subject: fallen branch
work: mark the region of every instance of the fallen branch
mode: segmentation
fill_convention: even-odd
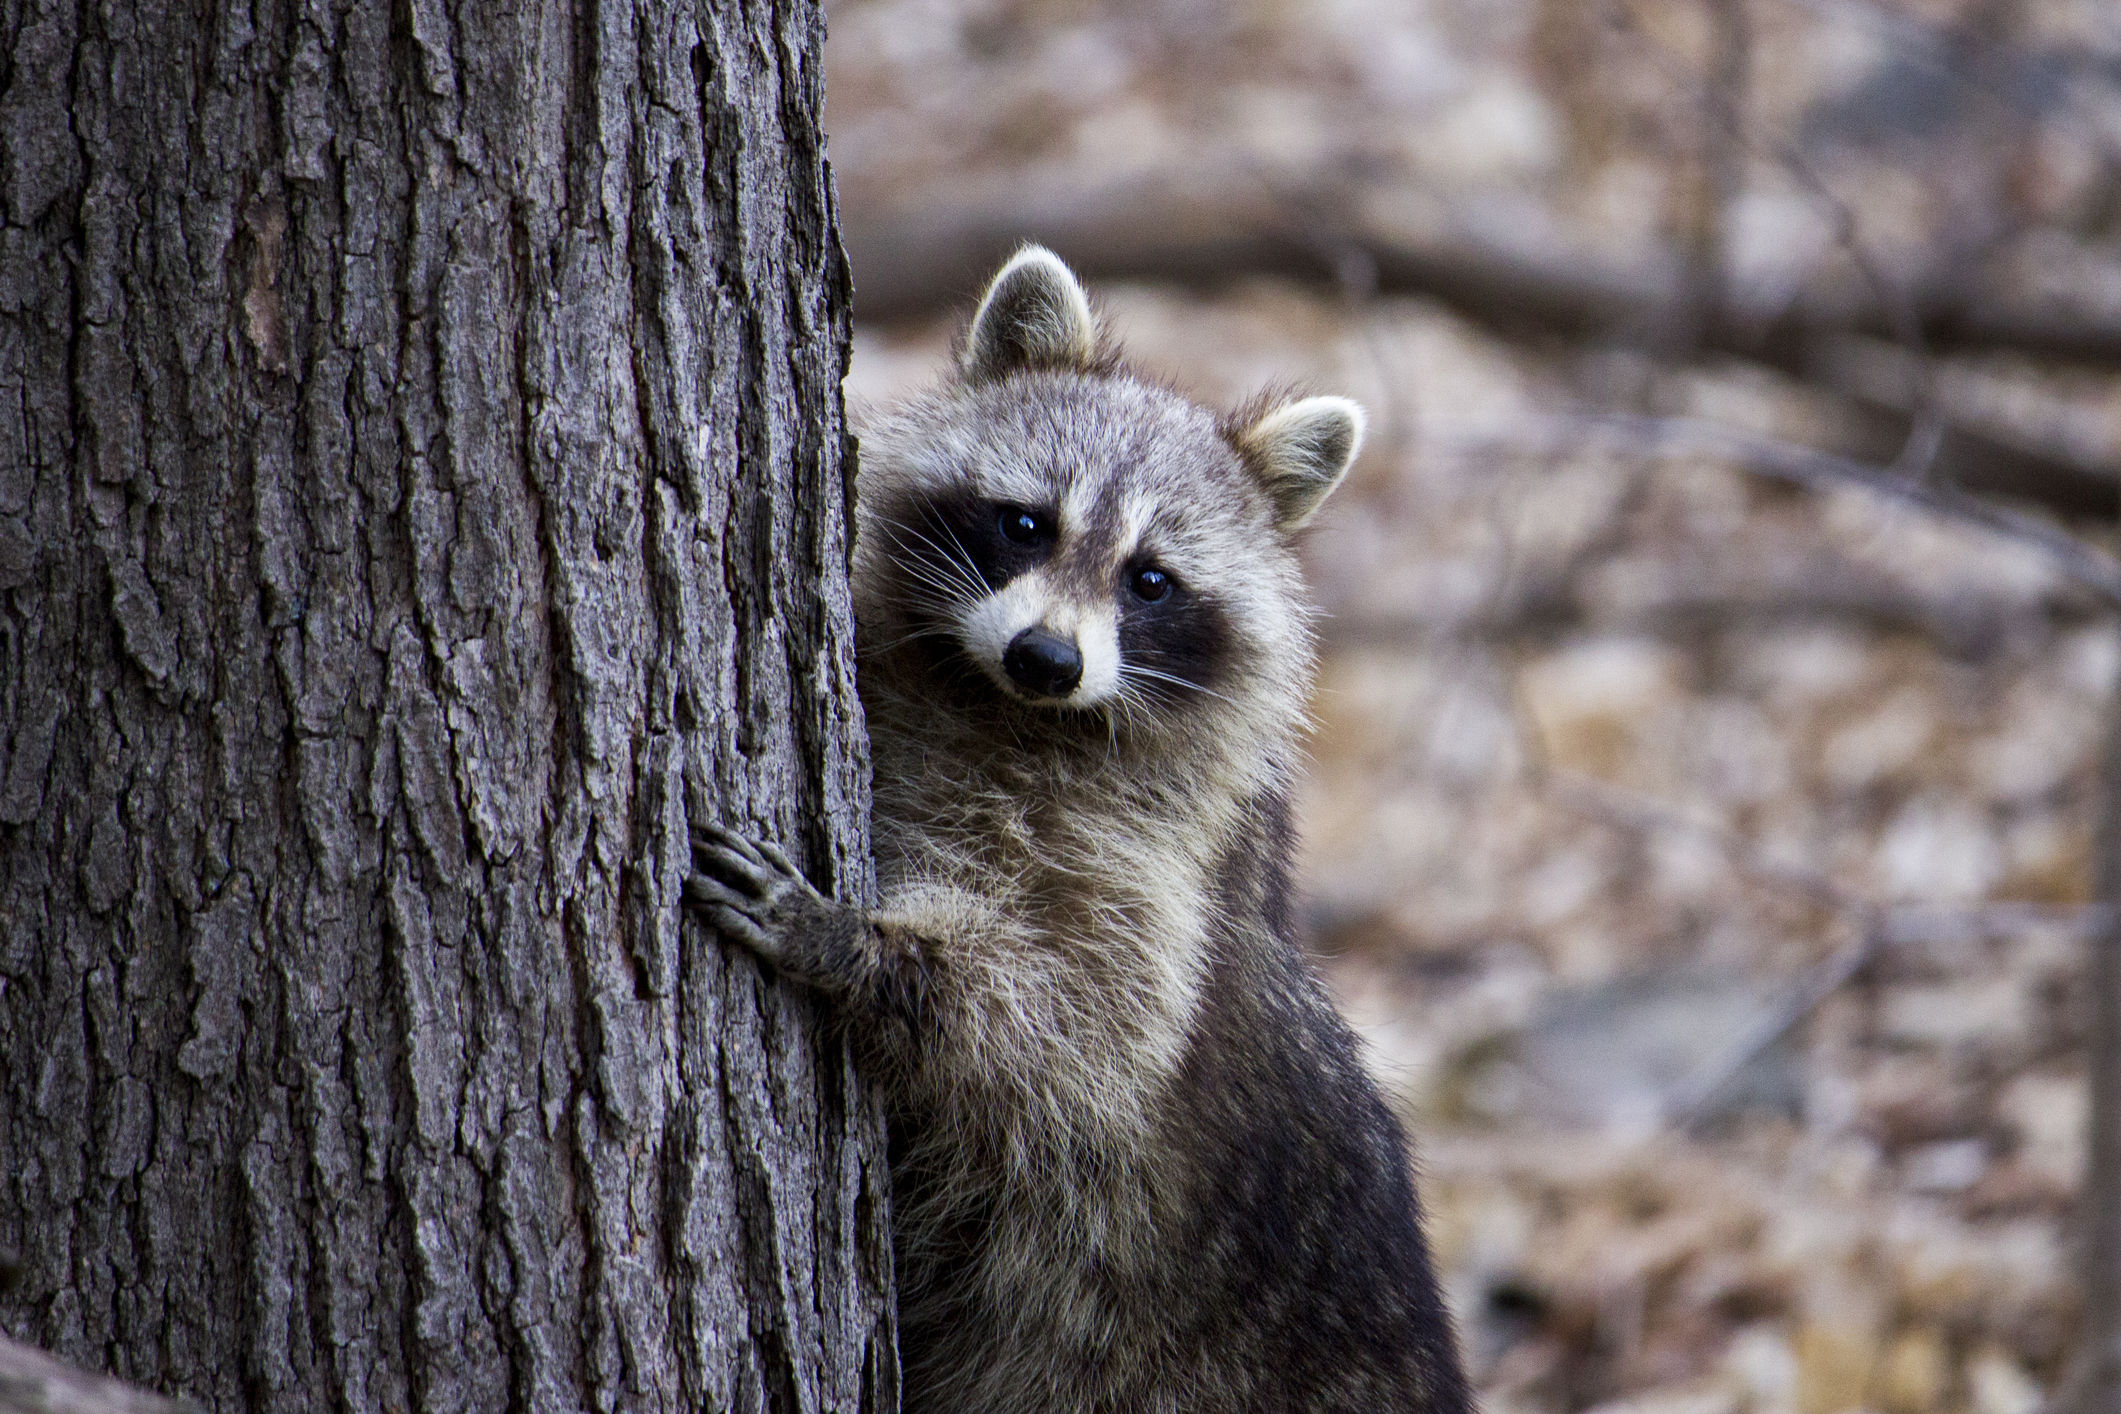
[[[1176,173],[1097,186],[1019,178],[962,184],[956,191],[924,189],[918,203],[892,204],[847,193],[841,212],[861,319],[890,320],[935,312],[970,299],[993,266],[1026,238],[1047,243],[1087,277],[1219,286],[1245,276],[1268,275],[1369,285],[1374,292],[1427,295],[1497,328],[1576,338],[1658,340],[1678,332],[1698,334],[1713,348],[1792,367],[1802,338],[1826,330],[1896,336],[1910,318],[1930,351],[2005,349],[2100,363],[2121,362],[2121,322],[2112,311],[2013,298],[2005,292],[1944,287],[1908,290],[1905,317],[1867,294],[1827,302],[1822,295],[1766,317],[1742,310],[1703,320],[1684,262],[1661,250],[1633,261],[1617,260],[1533,234],[1508,202],[1469,200],[1413,218],[1396,211],[1389,230],[1360,210],[1370,195],[1353,182],[1286,181],[1238,164],[1225,171]]]
[[[1953,395],[1953,373],[1893,343],[1854,336],[1832,335],[1808,340],[1801,354],[1800,381],[1833,395],[1841,402],[1848,438],[1837,450],[1860,459],[1901,461],[1894,449],[1905,449],[1919,423],[1935,437],[1926,479],[1978,492],[2033,502],[2067,517],[2113,520],[2121,510],[2121,471],[2107,442],[2101,415],[2055,416],[2036,434],[1984,418],[1978,406],[1970,408]],[[1950,421],[1942,420],[1942,408],[1952,408]]]
[[[1454,642],[1554,642],[1592,628],[1622,634],[1687,638],[1739,625],[1852,624],[1883,632],[1924,637],[1953,658],[1977,659],[2006,639],[2013,623],[2030,618],[2052,623],[2081,620],[2083,604],[2076,596],[2043,596],[2027,605],[2004,598],[1944,601],[1881,582],[1884,576],[1837,574],[1827,565],[1810,582],[1689,586],[1619,612],[1601,612],[1580,601],[1566,583],[1545,585],[1493,608],[1458,612],[1417,610],[1389,615],[1363,611],[1327,614],[1318,625],[1322,640],[1337,648],[1387,647]]]

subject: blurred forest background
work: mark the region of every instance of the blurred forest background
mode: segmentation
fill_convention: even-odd
[[[1278,381],[1359,396],[1373,412],[1373,440],[1306,549],[1326,615],[1313,770],[1303,801],[1304,879],[1320,958],[1414,1130],[1446,1278],[1490,1412],[2033,1414],[2064,1386],[2085,1316],[2075,1222],[2086,1169],[2088,960],[2100,918],[2099,782],[2121,659],[2121,567],[2109,556],[2121,502],[2121,5],[2085,0],[840,0],[829,7],[828,125],[858,292],[854,409],[931,375],[983,274],[1021,237],[1044,239],[1085,272],[1139,362],[1213,401]]]

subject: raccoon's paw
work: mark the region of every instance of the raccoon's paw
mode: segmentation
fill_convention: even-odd
[[[691,830],[693,871],[686,884],[686,895],[710,925],[725,938],[780,966],[793,962],[803,935],[831,916],[838,907],[818,892],[800,873],[782,851],[770,842],[753,841],[717,825],[700,825]]]

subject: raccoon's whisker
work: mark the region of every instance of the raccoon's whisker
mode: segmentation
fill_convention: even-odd
[[[953,617],[976,601],[961,589],[947,583],[914,575],[909,577],[912,587],[921,591],[920,595],[908,595],[918,607],[944,617]]]
[[[1109,766],[1117,753],[1119,725],[1118,705],[1117,698],[1109,698],[1096,704],[1089,710],[1106,728],[1107,743],[1105,760]]]
[[[910,630],[889,641],[864,646],[871,652],[890,652],[918,639],[925,638],[939,638],[953,640],[955,636],[945,627],[931,625]]]
[[[979,581],[984,589],[984,582],[979,576],[970,551],[966,548],[953,529],[938,519],[938,527],[948,538],[956,553],[957,559],[967,570],[975,581]]]
[[[956,596],[957,602],[970,602],[990,591],[978,574],[969,557],[960,546],[955,552],[912,526],[895,528],[894,539],[901,535],[910,535],[919,539],[933,554],[918,554],[899,540],[891,559],[900,569]]]
[[[1191,692],[1200,693],[1232,705],[1236,705],[1231,698],[1207,688],[1203,685],[1182,677],[1138,664],[1122,662],[1119,670],[1123,677],[1131,675],[1173,685]]]
[[[1151,705],[1138,693],[1123,681],[1111,700],[1118,710],[1120,717],[1130,733],[1137,729],[1137,711],[1146,716]]]
[[[909,594],[908,598],[916,603],[919,608],[930,611],[947,610],[958,607],[962,601],[955,591],[937,582],[933,582],[916,572],[908,572],[909,588],[921,591],[917,594]]]
[[[904,531],[917,537],[934,551],[944,563],[961,574],[975,597],[988,592],[988,586],[978,572],[972,556],[953,530],[930,509],[929,520],[951,542],[947,548],[931,536],[914,526],[903,527]]]
[[[989,588],[980,578],[969,561],[938,543],[922,536],[933,555],[910,556],[900,562],[910,567],[917,565],[925,575],[940,584],[948,584],[954,592],[969,600],[987,593]]]
[[[936,554],[943,556],[941,564],[921,556],[894,554],[891,558],[895,565],[915,581],[931,587],[947,596],[949,603],[969,603],[986,592],[986,586],[972,576],[967,566],[957,563],[939,546],[935,546]],[[956,574],[945,574],[943,570],[954,570]]]

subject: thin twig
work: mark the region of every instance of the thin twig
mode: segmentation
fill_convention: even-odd
[[[1881,948],[1881,933],[1876,927],[1864,927],[1851,940],[1802,973],[1773,1010],[1757,1022],[1671,1107],[1674,1126],[1684,1132],[1694,1132],[1718,1113],[1718,1104],[1727,1089],[1754,1061],[1788,1035],[1826,1001],[1870,964]]]
[[[2025,45],[2018,53],[2004,55],[2001,63],[2015,66],[2014,82],[1999,81],[1996,63],[1970,63],[1965,51],[1974,46],[1991,49],[2000,47],[1960,29],[1937,24],[1908,11],[1861,0],[1788,0],[1823,19],[1855,24],[1887,39],[1906,60],[1956,82],[2023,116],[2052,122],[2059,110],[2068,120],[2072,131],[2112,156],[2121,154],[2121,145],[2100,119],[2095,95],[2112,82],[2113,55],[2089,46],[2052,45],[2037,50]],[[2094,10],[2111,18],[2112,10]],[[2121,43],[2121,28],[2116,29],[2115,40]]]
[[[1691,89],[1721,130],[1720,140],[1774,162],[1824,209],[1834,229],[1835,243],[1849,259],[1876,302],[1890,335],[1916,360],[1915,415],[1895,465],[1918,477],[1925,473],[1941,439],[1941,428],[1929,426],[1935,419],[1930,386],[1930,368],[1921,317],[1910,291],[1892,275],[1863,237],[1856,209],[1835,190],[1822,174],[1792,143],[1761,139],[1747,123],[1739,105],[1741,93],[1732,91],[1725,82],[1707,82],[1666,45],[1652,38],[1658,31],[1637,21],[1631,27],[1646,38],[1646,53],[1676,82]],[[1737,25],[1726,25],[1728,43],[1746,43],[1745,31]],[[1633,21],[1634,0],[1619,0]]]
[[[970,181],[923,189],[920,201],[849,198],[843,221],[858,283],[857,316],[882,322],[934,314],[970,299],[982,278],[1029,235],[1053,247],[1086,278],[1162,281],[1198,288],[1222,288],[1243,274],[1344,280],[1342,259],[1323,259],[1319,239],[1293,230],[1259,196],[1259,184],[1227,161],[1217,170],[1188,169],[1087,185],[1056,180]],[[1346,217],[1345,239],[1360,246],[1380,293],[1430,296],[1491,327],[1568,338],[1610,339],[1613,331],[1679,319],[1687,288],[1668,266],[1528,235],[1510,244],[1488,235],[1473,213],[1448,205],[1430,224],[1386,226],[1361,215]],[[2108,366],[2121,359],[2121,322],[2087,300],[2064,304],[2011,289],[1979,290],[1932,281],[1914,294],[1924,341],[1934,348],[2016,350]],[[1880,307],[1866,282],[1861,291],[1823,291],[1807,305],[1806,332],[1895,332],[1896,314]],[[1306,163],[1308,205],[1336,211],[1364,193],[1359,184],[1319,176],[1332,162]],[[1801,377],[1804,369],[1738,329],[1706,347],[1767,362]]]

